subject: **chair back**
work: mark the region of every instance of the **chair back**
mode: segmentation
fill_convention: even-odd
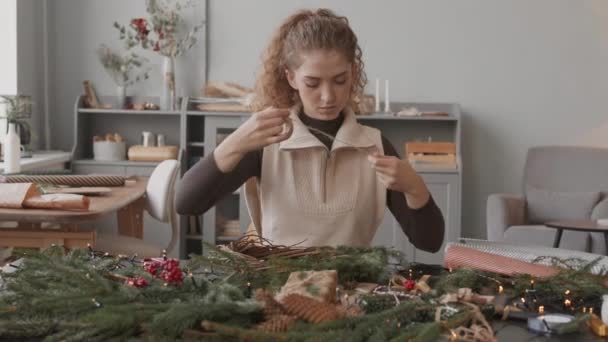
[[[584,192],[597,191],[605,194],[608,193],[608,148],[577,146],[540,146],[530,148],[527,155],[524,174],[524,190],[528,186],[555,191],[568,192]]]
[[[542,146],[529,148],[524,173],[524,192],[526,200],[525,212],[527,224],[542,224],[548,221],[590,219],[593,211],[598,202],[608,195],[608,148],[577,146]]]
[[[148,181],[146,189],[146,209],[151,216],[162,222],[169,222],[171,218],[171,213],[173,209],[175,183],[177,179],[179,171],[179,162],[176,160],[165,160],[155,167]]]

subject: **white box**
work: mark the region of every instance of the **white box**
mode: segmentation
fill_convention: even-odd
[[[99,141],[95,141],[93,145],[93,150],[94,160],[103,161],[119,161],[126,160],[126,142]]]

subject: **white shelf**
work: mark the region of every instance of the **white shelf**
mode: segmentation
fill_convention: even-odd
[[[20,158],[21,171],[32,171],[50,169],[54,168],[71,160],[72,154],[68,152],[56,151],[42,151],[38,152],[34,152],[31,158]],[[4,167],[4,163],[0,161],[0,174],[2,174]],[[63,166],[60,168],[63,169]]]
[[[358,115],[356,119],[360,121],[375,120],[390,120],[419,121],[458,121],[458,118],[454,116],[398,116],[391,114],[387,114],[377,113],[379,114],[363,115]]]
[[[251,115],[251,113],[243,112],[229,112],[209,111],[205,111],[189,110],[185,112],[189,116],[214,116],[235,117],[246,117]]]
[[[125,161],[102,161],[90,159],[81,159],[79,160],[74,160],[72,164],[81,165],[92,165],[97,166],[101,165],[116,166],[134,166],[153,167],[157,166],[160,162],[144,162],[124,160]]]
[[[172,115],[177,116],[181,115],[181,111],[172,111],[150,110],[139,110],[117,109],[105,109],[79,108],[77,112],[84,114],[91,114],[114,115],[118,114],[123,115]]]

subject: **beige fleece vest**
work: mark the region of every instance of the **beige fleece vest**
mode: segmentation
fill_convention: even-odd
[[[248,182],[245,188],[247,204],[252,221],[259,234],[277,244],[307,246],[335,246],[340,245],[369,246],[384,216],[386,205],[386,188],[378,179],[366,156],[376,150],[383,153],[380,130],[359,124],[352,110],[345,110],[345,117],[330,150],[311,133],[298,117],[301,106],[296,106],[290,111],[294,129],[290,138],[278,144],[270,145],[264,149],[260,182]]]

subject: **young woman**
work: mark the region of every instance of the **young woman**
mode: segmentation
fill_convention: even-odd
[[[224,196],[233,192],[250,178],[255,177],[255,191],[247,187],[247,202],[252,220],[258,233],[277,244],[306,246],[341,245],[369,246],[388,206],[409,239],[417,248],[434,252],[441,247],[444,234],[444,219],[422,179],[407,162],[399,158],[393,146],[381,134],[379,130],[359,124],[353,111],[366,83],[361,50],[347,19],[336,15],[331,10],[301,11],[289,17],[279,28],[266,50],[255,88],[256,98],[253,115],[219,145],[215,150],[186,173],[177,188],[176,200],[177,212],[186,215],[202,214]]]

